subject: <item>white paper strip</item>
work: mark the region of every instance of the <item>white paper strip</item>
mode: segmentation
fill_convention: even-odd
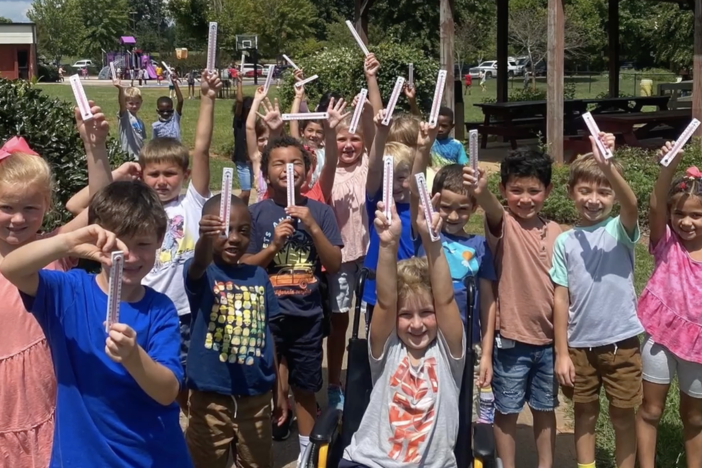
[[[356,30],[352,22],[348,20],[347,19],[346,23],[352,34],[357,43],[365,55],[368,56],[370,53],[368,49],[363,42],[360,36]]]
[[[109,270],[108,291],[107,308],[105,330],[107,334],[113,323],[119,323],[120,307],[122,284],[123,277],[124,255],[122,251],[116,251],[111,254],[112,265]]]
[[[359,94],[356,107],[350,124],[348,132],[351,134],[355,134],[357,130],[367,97],[368,90],[364,87]]]
[[[388,126],[391,120],[398,100],[403,88],[404,84],[404,77],[398,77],[395,84],[392,94],[389,101],[387,105],[386,112],[385,116],[382,122],[383,125]]]
[[[287,206],[290,207],[295,206],[295,198],[294,175],[294,166],[291,162],[286,165],[286,178],[287,200]]]
[[[222,237],[228,237],[229,233],[229,226],[231,210],[231,199],[233,179],[233,168],[224,167],[223,170],[221,188],[220,212],[219,216],[225,226],[225,230],[222,234]]]
[[[301,81],[297,82],[294,86],[297,88],[301,87],[317,79],[318,79],[318,75],[314,75],[310,77]]]
[[[269,65],[266,80],[264,86],[264,93],[266,93],[267,94],[269,90],[272,83],[274,73],[275,69],[275,65]]]
[[[589,112],[582,115],[582,116],[592,136],[594,137],[596,145],[600,154],[601,154],[604,159],[611,159],[613,156],[613,154],[609,148],[605,146],[600,136],[600,131],[591,113]]]
[[[80,113],[83,121],[87,121],[92,120],[93,116],[90,105],[87,98],[82,84],[79,76],[80,75],[76,74],[69,77],[69,81]]]
[[[217,22],[210,22],[209,25],[208,37],[207,54],[207,70],[211,72],[215,71],[216,59],[217,37]]]
[[[666,167],[668,167],[673,160],[693,135],[700,125],[700,121],[694,118],[693,118],[691,122],[676,141],[670,151],[661,159],[660,164]]]
[[[442,105],[443,96],[445,88],[447,74],[446,70],[440,70],[438,74],[436,84],[433,102],[428,122],[430,126],[435,127],[438,123],[438,117],[440,109]]]
[[[431,241],[435,242],[439,240],[439,237],[432,228],[432,223],[434,212],[433,206],[431,202],[431,197],[428,190],[425,177],[423,173],[417,173],[415,176],[416,181],[421,204],[423,210],[428,231],[429,231]]]
[[[299,113],[289,114],[291,113],[284,114],[283,113],[281,117],[283,121],[298,120],[325,120],[329,118],[328,113],[324,112],[309,112],[307,113]]]
[[[283,54],[283,58],[296,70],[300,70],[300,69],[287,55]]]
[[[394,160],[392,156],[384,156],[383,161],[383,185],[382,198],[384,206],[384,212],[389,225],[392,221],[391,216],[391,203],[393,203],[394,168]]]

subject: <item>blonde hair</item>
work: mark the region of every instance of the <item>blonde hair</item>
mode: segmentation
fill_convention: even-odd
[[[185,171],[189,168],[189,153],[188,148],[184,146],[181,142],[174,138],[166,137],[151,139],[141,150],[139,156],[139,165],[143,168],[150,164],[167,162],[177,164]]]
[[[45,200],[47,210],[51,208],[52,204],[54,189],[54,184],[51,169],[47,162],[41,157],[24,153],[14,153],[0,161],[0,187],[4,187],[19,186],[26,187],[30,186],[41,193]]]
[[[351,122],[353,118],[353,114],[349,114],[344,118],[340,121],[336,128],[337,133],[343,130],[347,130],[350,128]],[[363,126],[360,121],[357,127],[356,134],[363,135]]]
[[[415,116],[411,114],[403,113],[393,119],[393,122],[388,137],[388,142],[398,142],[410,147],[416,149],[417,145],[417,140],[420,127],[420,120]]]
[[[143,98],[140,89],[136,87],[130,87],[126,89],[125,88],[124,94],[127,99],[132,100],[143,100]]]
[[[578,156],[576,160],[571,163],[570,167],[568,183],[569,189],[572,190],[575,185],[580,182],[585,182],[594,183],[605,186],[611,186],[607,178],[600,168],[593,153],[588,153],[583,155]],[[617,161],[612,159],[611,163],[617,172],[623,175],[623,166]]]
[[[407,164],[411,169],[413,164],[415,155],[415,150],[408,146],[398,142],[390,142],[385,145],[384,154],[387,155],[392,156],[394,161],[394,169],[397,170],[401,165]]]
[[[428,263],[426,257],[412,257],[412,258],[400,261],[397,266],[397,290],[398,298],[404,298],[411,294],[415,295],[425,293],[432,297],[432,291]]]

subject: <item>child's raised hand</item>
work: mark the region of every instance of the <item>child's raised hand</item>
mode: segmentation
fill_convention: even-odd
[[[203,79],[201,81],[201,89],[202,95],[207,97],[211,99],[215,99],[219,91],[222,87],[222,81],[216,73],[211,73],[205,69],[202,74]]]
[[[301,69],[297,69],[293,71],[293,75],[296,83],[304,80],[304,71]]]
[[[265,90],[264,86],[260,86],[256,89],[254,97],[254,101],[262,102],[266,97],[267,96],[267,92]]]
[[[130,359],[136,355],[137,348],[136,337],[136,331],[127,325],[122,323],[115,323],[111,325],[105,345],[105,352],[112,361],[126,365]]]
[[[363,103],[364,107],[363,112],[365,112],[370,109],[371,111],[372,109],[372,105],[369,99],[366,98],[365,102]],[[352,102],[352,107],[355,108],[358,106],[358,102],[361,94],[357,94],[354,98]]]
[[[493,373],[492,356],[488,354],[482,354],[479,365],[479,373],[477,383],[478,388],[485,388],[490,386],[492,381]]]
[[[75,106],[74,111],[78,130],[82,140],[87,144],[92,145],[101,145],[105,144],[109,131],[109,124],[101,108],[98,106],[91,100],[89,103],[93,117],[92,119],[86,122],[82,118],[79,109]]]
[[[380,67],[380,64],[376,57],[372,52],[365,58],[364,65],[364,71],[367,77],[373,77],[377,76],[377,73]]]
[[[463,185],[469,192],[476,196],[487,191],[488,190],[486,173],[483,169],[479,168],[475,171],[469,166],[463,166]]]
[[[388,225],[388,221],[384,213],[385,207],[384,202],[380,201],[377,204],[377,209],[375,213],[375,217],[374,224],[379,237],[380,243],[384,245],[389,245],[398,243],[402,232],[402,225],[396,210],[395,204],[391,202],[391,211],[392,223]]]
[[[613,134],[609,133],[600,132],[599,137],[605,147],[609,149],[613,152],[615,148],[616,137]],[[596,160],[599,164],[608,165],[611,163],[607,160],[601,155],[597,146],[595,138],[593,136],[589,136],[590,140],[593,154]]]
[[[299,99],[300,100],[304,99],[305,95],[305,90],[304,86],[294,86],[295,99]]]
[[[257,112],[257,114],[269,128],[272,134],[281,129],[284,125],[281,115],[277,98],[274,100],[274,104],[271,104],[270,100],[266,97],[261,103],[266,113],[264,114]]]
[[[107,267],[111,267],[111,253],[114,251],[122,251],[127,256],[129,252],[125,244],[117,238],[115,234],[106,230],[99,225],[93,224],[74,231],[66,235],[68,244],[67,255],[76,258],[82,258],[99,262]]]
[[[125,162],[118,168],[113,171],[112,174],[113,181],[129,181],[136,180],[140,179],[141,175],[141,168],[139,164],[135,162]]]
[[[126,87],[121,83],[121,79],[118,77],[114,77],[113,75],[112,81],[113,85],[118,88],[122,88]]]
[[[288,215],[295,219],[299,219],[303,225],[308,231],[312,231],[316,226],[317,228],[317,223],[307,206],[295,206],[287,207],[285,211]]]
[[[329,117],[326,123],[330,129],[336,129],[339,123],[344,119],[350,114],[349,112],[343,113],[346,107],[346,103],[344,99],[340,98],[337,102],[332,96],[327,110]]]
[[[436,193],[431,199],[431,203],[434,208],[431,221],[431,230],[435,233],[441,233],[443,222],[438,209],[441,197],[440,193]],[[423,208],[420,206],[417,215],[417,230],[422,240],[430,242],[431,238]]]
[[[419,128],[417,140],[417,147],[420,151],[429,152],[437,136],[438,132],[438,126],[431,126],[426,122],[421,122]]]
[[[218,215],[207,214],[202,217],[199,224],[199,232],[201,237],[209,237],[214,238],[218,237],[221,233],[225,231],[226,227],[223,222]]]
[[[405,95],[407,99],[411,101],[415,99],[416,97],[416,88],[412,85],[405,83],[404,87],[403,85],[403,90]]]
[[[387,111],[386,109],[381,109],[374,118],[374,122],[379,131],[383,130],[386,133],[388,133],[392,125],[393,120],[394,119],[390,118],[390,123],[386,126],[382,123],[386,115]]]
[[[292,219],[285,219],[278,224],[275,228],[272,243],[278,250],[282,249],[289,236],[293,235],[295,231],[295,227]]]
[[[659,161],[665,157],[672,149],[676,141],[667,141],[660,149],[657,154]],[[681,159],[681,155],[685,152],[682,148],[680,150],[673,160],[678,161]],[[671,164],[669,167],[673,165]]]

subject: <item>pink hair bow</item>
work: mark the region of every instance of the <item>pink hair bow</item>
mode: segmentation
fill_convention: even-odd
[[[702,179],[702,173],[697,167],[694,166],[690,167],[686,170],[686,176],[690,178],[698,179]]]
[[[13,137],[4,144],[0,149],[0,161],[4,160],[11,155],[15,153],[23,153],[36,156],[40,156],[31,149],[25,140],[21,137]]]

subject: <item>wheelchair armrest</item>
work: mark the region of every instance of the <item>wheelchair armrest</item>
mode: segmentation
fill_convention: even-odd
[[[333,437],[336,431],[337,432],[342,411],[334,408],[328,408],[320,416],[315,423],[309,438],[309,441],[319,445],[331,443]]]
[[[479,423],[474,424],[473,449],[475,455],[483,459],[490,459],[494,457],[495,449],[493,426],[491,424]]]

